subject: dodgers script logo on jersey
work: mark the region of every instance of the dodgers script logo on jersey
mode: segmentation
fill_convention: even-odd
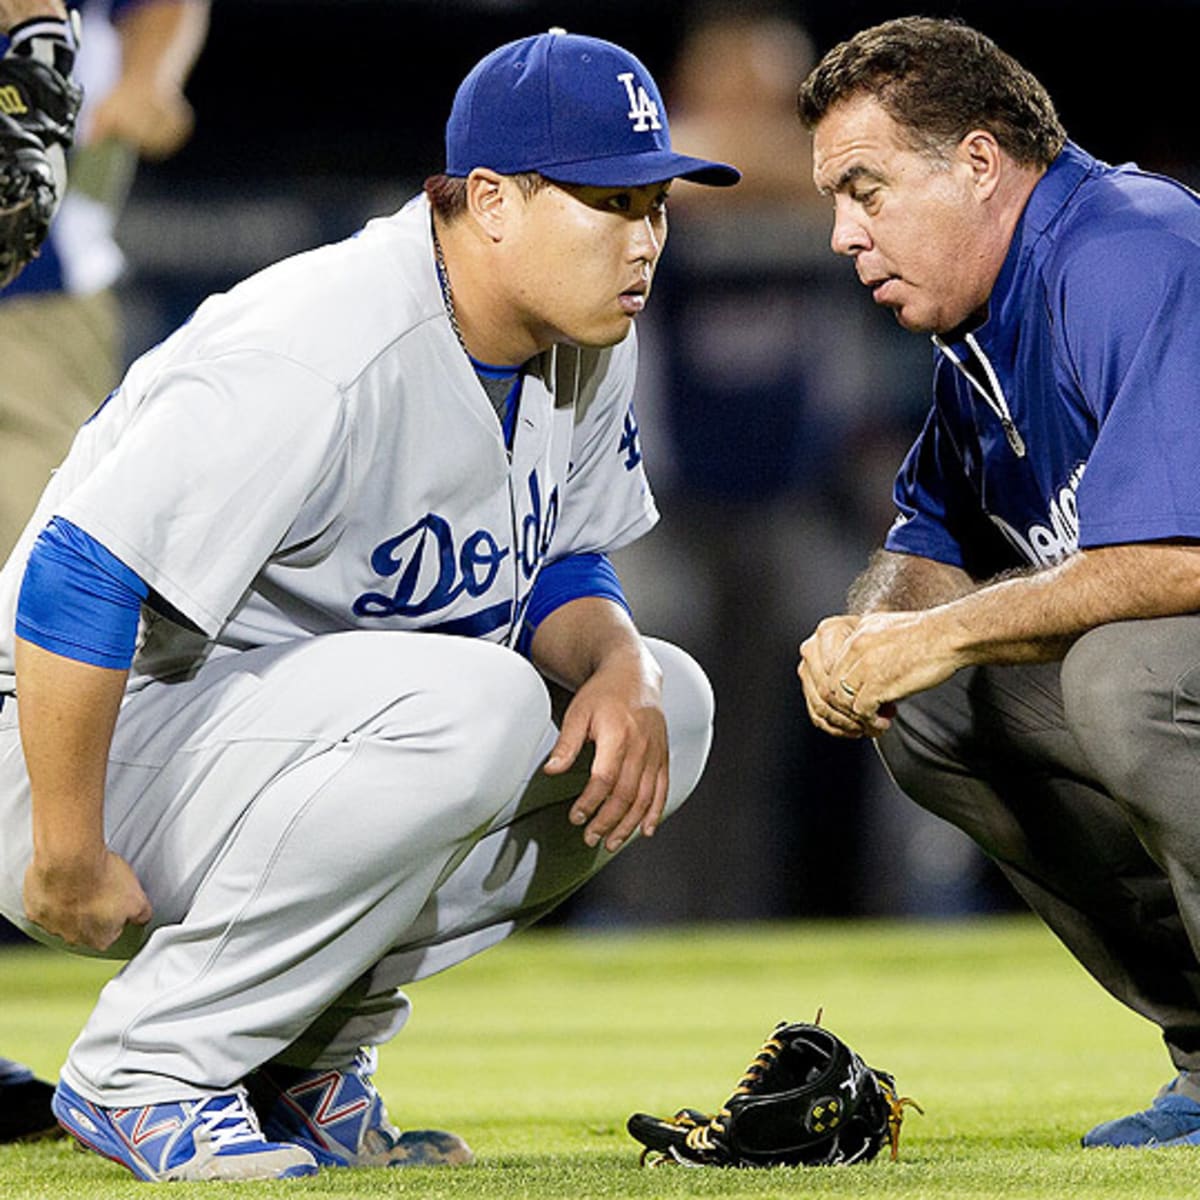
[[[990,518],[1018,551],[1031,565],[1045,567],[1057,565],[1078,551],[1079,519],[1076,493],[1087,464],[1079,463],[1072,471],[1066,483],[1050,501],[1047,522],[1031,522],[1024,535],[1002,518],[994,514],[989,514]]]
[[[633,72],[623,72],[615,78],[624,85],[629,101],[629,110],[628,115],[636,132],[658,131],[662,129],[658,106],[641,83],[635,86]]]
[[[464,616],[435,625],[441,631],[481,637],[506,625],[519,625],[539,568],[548,554],[558,525],[560,502],[556,484],[543,499],[543,486],[535,469],[526,480],[526,506],[514,519],[514,530],[500,537],[486,528],[477,528],[460,540],[449,518],[431,511],[395,536],[377,545],[371,556],[371,567],[380,577],[397,579],[393,592],[365,592],[355,600],[351,609],[358,618],[422,618],[450,608],[462,598],[480,599],[495,586],[505,559],[514,554],[517,571],[515,600],[504,600]]]

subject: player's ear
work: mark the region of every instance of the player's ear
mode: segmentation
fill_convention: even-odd
[[[467,178],[467,211],[484,233],[493,241],[499,241],[503,236],[507,207],[506,203],[508,190],[505,186],[506,177],[486,168],[477,168],[472,170]]]
[[[967,133],[958,144],[958,156],[970,171],[973,188],[979,197],[985,199],[994,192],[999,182],[1003,164],[1003,152],[993,133],[982,129],[974,129]]]

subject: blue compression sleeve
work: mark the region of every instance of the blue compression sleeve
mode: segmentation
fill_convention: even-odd
[[[54,517],[39,535],[29,556],[18,600],[16,631],[20,637],[60,656],[102,667],[127,668],[133,660],[141,605],[150,592],[145,582],[101,544],[63,518]]]
[[[534,633],[543,620],[558,608],[572,600],[587,596],[595,596],[612,600],[629,612],[629,607],[616,572],[606,555],[595,553],[574,554],[544,566],[538,576],[529,599],[524,622],[516,647],[519,653],[528,658]]]

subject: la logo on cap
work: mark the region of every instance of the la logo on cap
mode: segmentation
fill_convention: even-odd
[[[643,85],[639,84],[635,88],[633,72],[623,72],[616,77],[624,86],[628,96],[630,107],[628,115],[633,124],[634,131],[641,132],[662,130],[658,106],[649,95]]]

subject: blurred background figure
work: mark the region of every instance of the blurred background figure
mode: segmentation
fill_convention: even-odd
[[[179,151],[191,134],[194,115],[182,91],[206,37],[209,0],[86,0],[80,5],[83,35],[74,75],[86,91],[75,148],[69,160],[70,186],[41,255],[0,297],[0,558],[8,555],[51,472],[65,454],[74,432],[116,384],[124,364],[119,305],[113,289],[123,270],[123,257],[113,234],[139,158],[161,160]]]
[[[829,253],[829,204],[812,186],[810,152],[795,113],[796,88],[816,60],[812,37],[786,8],[768,4],[713,4],[695,8],[668,86],[676,139],[707,155],[725,155],[743,170],[743,184],[726,198],[680,184],[672,190],[670,242],[644,322],[643,385],[638,403],[647,462],[664,517],[657,530],[617,559],[635,610],[647,628],[685,643],[709,671],[718,700],[715,741],[708,770],[688,809],[655,844],[636,847],[577,901],[576,921],[755,919],[796,911],[817,915],[957,909],[973,901],[959,893],[976,869],[964,838],[936,848],[939,876],[923,879],[908,859],[928,823],[896,795],[870,751],[813,736],[787,662],[805,621],[840,609],[854,562],[889,523],[888,482],[925,402],[927,354],[883,333],[853,279]],[[946,875],[947,849],[962,867]]]

